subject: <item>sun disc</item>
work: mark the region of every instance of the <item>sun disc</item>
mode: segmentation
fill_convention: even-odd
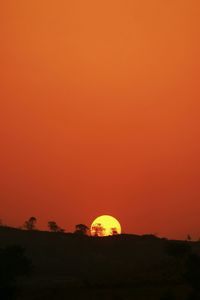
[[[114,235],[121,234],[121,226],[118,220],[115,218],[109,215],[103,215],[98,217],[92,222],[92,224],[90,230],[92,236],[101,236],[101,237],[105,236],[109,236]]]

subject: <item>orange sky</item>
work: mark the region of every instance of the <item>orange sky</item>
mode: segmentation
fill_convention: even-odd
[[[141,233],[156,233],[162,236],[184,238],[189,233],[195,238],[200,237],[200,116],[200,17],[200,0],[104,0],[100,1],[88,0],[33,0],[0,0],[0,35],[1,39],[0,56],[0,171],[0,218],[10,225],[20,226],[31,214],[38,217],[39,227],[43,229],[47,220],[54,219],[69,232],[78,222],[90,224],[95,217],[101,214],[111,214],[120,220],[124,232]]]

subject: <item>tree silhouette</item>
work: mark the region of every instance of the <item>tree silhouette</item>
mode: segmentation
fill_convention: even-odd
[[[48,227],[51,232],[64,232],[65,230],[59,227],[55,221],[49,221],[48,223]]]
[[[91,231],[93,236],[97,236],[101,237],[104,236],[105,230],[105,228],[100,224],[102,223],[99,223],[95,224],[93,227],[92,225]]]
[[[111,235],[118,235],[118,233],[117,228],[111,228]]]
[[[75,227],[75,232],[76,234],[87,235],[89,229],[86,225],[82,224],[77,224]]]
[[[30,217],[29,220],[25,221],[24,226],[25,229],[30,230],[35,230],[36,228],[37,219],[34,217]]]

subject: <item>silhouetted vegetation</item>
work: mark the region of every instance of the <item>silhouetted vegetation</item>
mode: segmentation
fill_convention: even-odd
[[[111,228],[111,235],[117,235],[118,233],[116,228]]]
[[[99,223],[95,224],[94,227],[93,225],[91,229],[92,235],[98,237],[98,236],[100,237],[104,236],[105,228]]]
[[[30,217],[26,222],[25,220],[24,227],[25,229],[30,230],[35,230],[36,228],[37,219],[36,218],[32,216],[33,217]]]
[[[64,232],[65,230],[58,226],[56,222],[54,221],[49,221],[48,223],[48,227],[51,232]]]
[[[82,224],[77,224],[75,227],[75,233],[78,234],[83,235],[87,235],[89,230],[89,229],[86,225]]]

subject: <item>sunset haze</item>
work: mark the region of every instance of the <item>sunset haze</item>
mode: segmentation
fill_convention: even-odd
[[[196,239],[200,237],[200,41],[200,0],[172,0],[104,0],[100,1],[84,0],[33,0],[2,0],[0,4],[0,33],[1,39],[0,58],[0,218],[5,223],[12,226],[21,226],[28,217],[35,216],[38,220],[38,228],[45,229],[49,220],[54,220],[67,231],[73,231],[75,224],[82,223],[88,225],[99,215],[112,215],[118,219],[125,233],[146,234],[150,233],[173,238],[184,238],[189,234]]]

